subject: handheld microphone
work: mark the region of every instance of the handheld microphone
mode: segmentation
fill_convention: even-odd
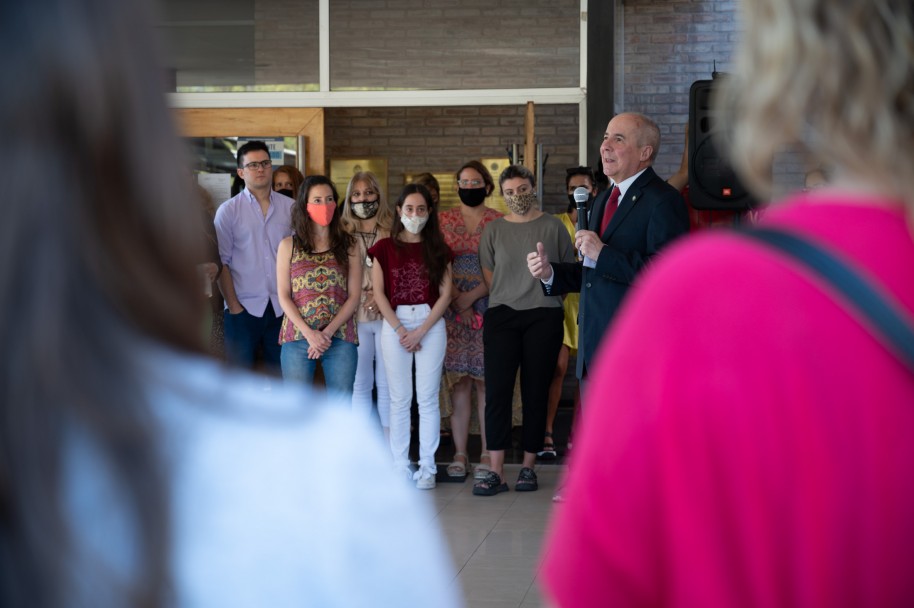
[[[587,203],[590,197],[590,190],[582,186],[580,186],[574,190],[572,195],[576,204],[577,214],[577,230],[585,230],[587,227]],[[579,250],[578,255],[579,260],[583,260],[583,255]]]
[[[577,230],[585,230],[587,227],[587,209],[586,205],[590,197],[590,190],[582,186],[575,189],[573,193],[573,197],[576,204],[577,212]]]

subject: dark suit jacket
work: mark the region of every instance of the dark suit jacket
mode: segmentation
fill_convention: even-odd
[[[554,273],[553,284],[548,293],[555,295],[573,292],[581,292],[578,322],[579,338],[576,373],[580,379],[591,363],[601,339],[635,278],[659,251],[677,237],[688,232],[689,223],[686,205],[680,193],[657,175],[649,166],[627,190],[601,239],[607,246],[601,251],[595,268],[585,268],[582,263],[551,263]],[[610,191],[605,191],[595,201],[589,218],[588,229],[598,233]]]

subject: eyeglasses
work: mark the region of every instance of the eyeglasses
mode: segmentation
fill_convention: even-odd
[[[264,169],[271,168],[272,164],[271,160],[267,159],[268,160],[250,162],[242,166],[244,169],[253,171],[259,168]]]
[[[478,188],[484,186],[484,181],[475,179],[471,180],[462,179],[457,181],[458,186],[462,188]]]
[[[516,190],[507,189],[503,190],[503,195],[506,196],[523,195],[532,192],[533,190],[531,186],[527,184],[520,185]]]

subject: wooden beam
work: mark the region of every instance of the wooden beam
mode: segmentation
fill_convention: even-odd
[[[534,102],[528,101],[526,105],[525,124],[525,128],[526,134],[524,150],[524,165],[535,174],[536,168],[535,122]]]
[[[305,154],[307,174],[326,174],[324,143],[324,108],[183,108],[174,110],[180,135],[184,137],[291,137],[304,136],[306,144]]]

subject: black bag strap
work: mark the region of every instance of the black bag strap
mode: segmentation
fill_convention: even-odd
[[[914,327],[906,318],[904,311],[887,292],[880,294],[873,283],[824,248],[794,233],[774,228],[755,227],[737,231],[790,255],[794,259],[805,265],[841,293],[847,307],[869,323],[869,328],[877,339],[884,343],[914,374]]]

